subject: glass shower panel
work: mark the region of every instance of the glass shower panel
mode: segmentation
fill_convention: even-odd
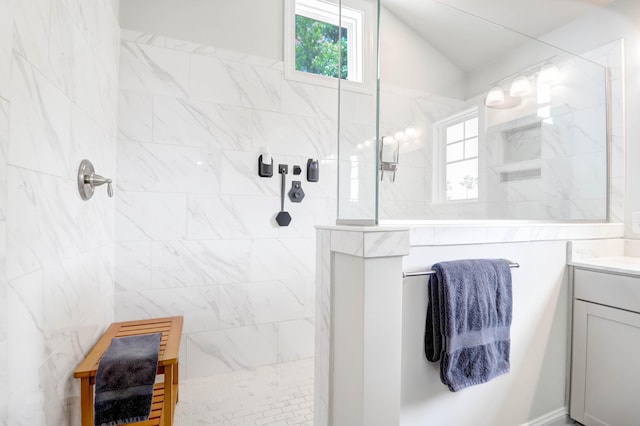
[[[338,167],[338,223],[370,225],[375,224],[377,187],[376,170],[378,158],[376,153],[377,139],[376,87],[377,83],[376,51],[377,37],[377,16],[378,4],[377,0],[341,0],[343,16],[353,15],[355,11],[361,11],[363,35],[357,52],[351,52],[349,61],[360,58],[363,81],[358,85],[346,80],[340,81],[339,110]]]
[[[414,0],[380,0],[380,96],[379,126],[380,138],[395,138],[399,155],[395,179],[387,174],[378,179],[378,214],[380,220],[538,220],[567,221],[607,219],[607,145],[608,77],[605,65],[588,60],[589,51],[576,55],[437,2]]]

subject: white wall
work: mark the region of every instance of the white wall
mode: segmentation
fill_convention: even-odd
[[[80,424],[79,383],[72,376],[73,370],[113,318],[113,263],[114,199],[107,199],[105,188],[100,188],[90,202],[82,202],[77,191],[77,169],[82,158],[92,159],[98,172],[110,177],[115,175],[116,104],[118,73],[119,28],[110,0],[90,2],[33,2],[0,0],[0,188],[0,354],[0,380],[3,384],[0,407],[0,423],[13,425]]]
[[[215,46],[279,60],[283,58],[284,1],[280,0],[127,0],[120,3],[120,23],[123,28],[133,29],[147,33],[167,36],[204,45]]]
[[[110,0],[111,4],[112,11],[116,17],[117,20],[119,20],[120,1],[121,0]]]
[[[404,260],[404,270],[427,270],[434,262],[467,258],[507,258],[521,265],[519,269],[513,269],[513,320],[511,330],[511,372],[486,383],[453,394],[440,381],[438,363],[431,363],[426,360],[424,352],[424,328],[426,315],[428,278],[424,276],[404,279],[403,308],[402,420],[401,426],[421,426],[426,424],[470,426],[480,424],[503,426],[521,425],[548,414],[563,417],[565,406],[568,345],[569,296],[566,272],[566,241],[541,241],[516,243],[436,246],[412,246],[410,254]],[[463,231],[449,234],[464,238]]]
[[[381,8],[380,21],[380,78],[385,85],[409,88],[422,92],[463,100],[465,92],[465,73],[445,56],[430,45],[414,31],[385,8]]]

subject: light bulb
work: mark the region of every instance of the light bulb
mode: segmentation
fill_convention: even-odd
[[[531,84],[528,78],[523,75],[519,75],[512,83],[510,89],[510,97],[522,97],[531,94]]]
[[[500,86],[495,85],[491,87],[486,96],[485,101],[485,105],[491,107],[497,106],[503,104],[505,100],[504,93]]]
[[[558,82],[560,79],[560,70],[555,64],[551,63],[546,63],[541,69],[538,75],[538,82],[544,84],[552,84]]]
[[[410,126],[405,129],[405,135],[408,137],[413,137],[417,135],[417,131],[414,127]]]

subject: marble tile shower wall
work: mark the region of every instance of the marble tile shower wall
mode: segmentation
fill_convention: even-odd
[[[75,176],[82,158],[91,158],[100,173],[111,176],[115,173],[116,121],[119,43],[119,26],[110,0],[84,1],[41,0],[36,2],[0,0],[0,383],[0,424],[20,425],[79,424],[79,387],[72,375],[77,364],[113,318],[114,201],[102,190],[89,202],[82,201],[77,193]]]
[[[435,217],[427,214],[432,198],[433,185],[434,149],[434,123],[452,115],[461,110],[465,104],[461,101],[405,88],[383,85],[381,89],[380,114],[380,127],[382,136],[394,136],[398,131],[402,132],[411,126],[416,131],[414,136],[402,138],[399,145],[399,169],[396,174],[396,181],[392,181],[390,176],[384,176],[379,185],[380,194],[379,217],[383,220],[406,219],[424,220]]]
[[[7,202],[7,160],[6,156],[9,142],[9,101],[10,77],[12,46],[13,4],[13,0],[0,0],[0,383],[8,383],[9,378],[8,365],[8,326],[6,272],[6,234]],[[0,390],[0,425],[7,425],[8,410],[9,386],[2,386]]]
[[[187,377],[197,377],[313,356],[315,281],[315,225],[336,222],[337,90],[284,80],[283,62],[123,29],[121,46],[116,224],[116,318],[120,320],[175,314],[185,315],[182,361]],[[280,175],[269,179],[257,177],[257,159],[262,146],[269,146],[275,164],[288,163],[287,192],[293,179],[301,180],[306,196],[300,205],[286,200],[285,208],[293,218],[290,226],[279,228],[273,219],[280,208]],[[375,121],[364,112],[376,110],[372,95],[346,94],[342,109],[345,150],[357,151],[357,143],[375,135]],[[304,173],[296,177],[291,174],[294,163],[305,167],[308,157],[321,160],[320,183],[307,183]]]
[[[610,112],[610,121],[609,176],[608,188],[609,194],[609,222],[624,223],[625,162],[625,66],[624,61],[625,53],[624,40],[620,39],[603,45],[590,51],[582,56],[606,68],[609,76],[610,89],[610,98],[609,102]],[[581,131],[577,127],[574,131]]]
[[[538,128],[540,142],[538,155],[541,171],[541,178],[501,182],[499,172],[513,170],[503,157],[502,148],[505,129],[528,129],[537,120],[534,105],[519,112],[515,111],[508,115],[509,110],[488,110],[488,122],[490,126],[485,152],[488,159],[486,172],[482,173],[487,189],[487,210],[494,214],[502,214],[510,218],[520,217],[524,214],[533,219],[586,219],[606,217],[606,193],[607,171],[602,161],[606,151],[603,141],[607,134],[605,122],[606,110],[604,69],[582,59],[572,58],[560,62],[559,67],[564,80],[552,88],[550,108],[552,120],[544,120]],[[610,72],[611,104],[612,108],[610,120],[612,130],[611,155],[609,164],[610,182],[610,215],[613,222],[623,222],[622,186],[624,169],[622,159],[623,146],[622,93],[622,46],[619,40],[588,52],[584,56],[607,68]],[[517,150],[523,158],[528,158],[526,132],[522,132],[516,140]]]
[[[563,73],[573,76],[571,81],[562,83],[554,91],[553,105],[554,113],[564,115],[555,120],[555,124],[542,126],[542,178],[504,183],[498,181],[503,152],[497,148],[501,131],[536,115],[536,106],[525,114],[520,109],[513,112],[486,110],[486,121],[499,130],[488,134],[486,143],[480,147],[481,157],[496,160],[480,170],[480,184],[487,188],[481,202],[466,204],[463,210],[459,204],[433,203],[434,138],[433,124],[472,104],[422,93],[408,88],[381,87],[381,135],[392,135],[411,126],[417,129],[417,137],[405,139],[400,148],[400,162],[395,183],[385,177],[380,186],[379,216],[381,220],[408,219],[504,219],[535,215],[540,219],[605,217],[605,206],[601,182],[605,182],[601,165],[602,147],[600,142],[605,130],[602,125],[605,106],[601,95],[604,87],[592,84],[603,75],[593,75],[602,70],[583,60],[567,60],[561,66]],[[611,144],[609,163],[609,218],[611,222],[624,222],[624,134],[622,41],[618,40],[587,52],[584,57],[607,68],[610,76]],[[496,116],[509,123],[495,125]]]

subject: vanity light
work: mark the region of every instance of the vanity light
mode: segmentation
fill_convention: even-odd
[[[560,80],[560,70],[555,64],[551,63],[546,63],[539,72],[538,77],[538,83],[546,84],[550,85],[556,83]]]
[[[401,131],[399,131],[395,133],[394,136],[395,139],[398,140],[404,139],[405,135],[405,133]]]
[[[522,97],[530,94],[532,90],[531,88],[531,84],[528,77],[521,75],[517,77],[512,83],[510,89],[510,93],[509,93],[511,97]]]
[[[410,138],[414,137],[417,135],[417,131],[415,127],[410,126],[405,129],[405,135]]]
[[[495,85],[490,88],[485,98],[485,105],[489,107],[494,107],[500,105],[504,103],[505,99],[504,93],[501,87],[497,85]]]

